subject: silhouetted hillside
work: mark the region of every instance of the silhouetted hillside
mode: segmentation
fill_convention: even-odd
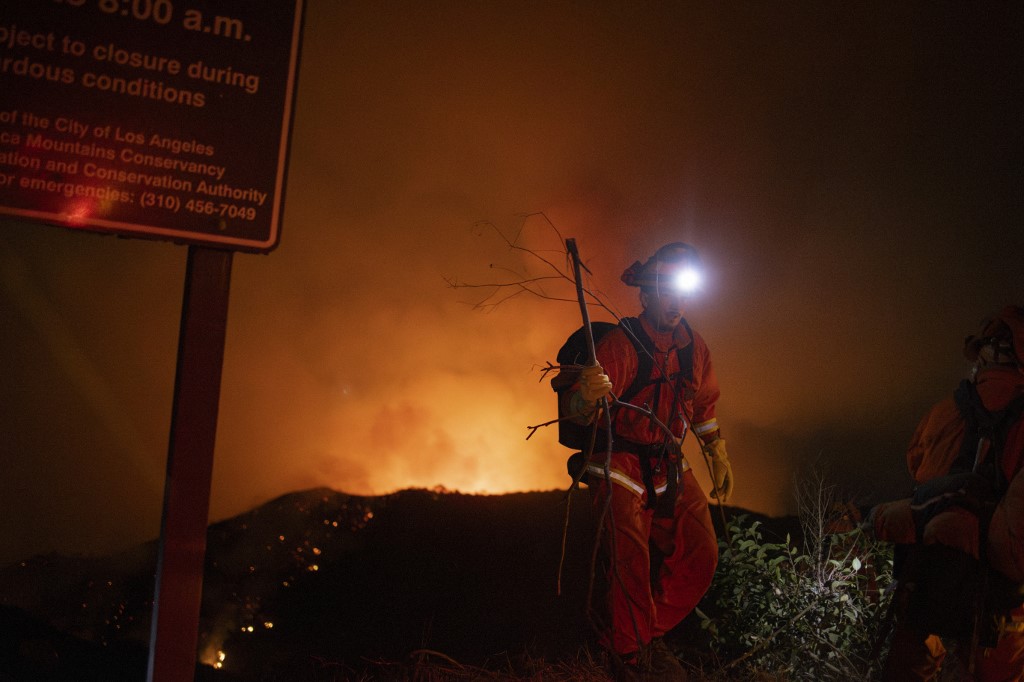
[[[524,654],[552,659],[573,658],[593,636],[585,613],[594,528],[586,492],[573,494],[567,526],[565,491],[483,496],[414,489],[380,497],[355,497],[324,488],[285,495],[249,512],[209,527],[199,649],[201,661],[248,680],[316,679],[317,672],[339,667],[359,668],[366,660],[407,660],[411,652],[427,648],[472,665]],[[5,604],[2,648],[14,665],[60,668],[76,657],[74,646],[82,646],[100,668],[117,658],[129,669],[145,668],[157,544],[149,543],[124,554],[97,558],[40,556],[0,570],[0,604]],[[561,572],[563,529],[568,540]]]

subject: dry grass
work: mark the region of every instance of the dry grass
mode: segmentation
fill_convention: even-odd
[[[465,665],[440,652],[428,650],[418,650],[410,654],[410,660],[405,662],[371,661],[358,673],[339,671],[316,678],[318,682],[609,682],[613,680],[604,654],[593,655],[588,649],[582,649],[575,660],[553,662],[524,655],[492,661],[482,666]],[[724,670],[722,666],[705,663],[695,666],[684,663],[693,682],[785,682],[784,678],[762,674],[737,675],[735,671]]]
[[[410,655],[410,661],[405,663],[375,662],[363,671],[363,680],[382,680],[394,682],[561,682],[609,682],[610,678],[602,657],[594,657],[586,650],[581,651],[576,660],[553,662],[524,655],[491,661],[481,666],[465,665],[440,652],[428,650],[417,650]]]

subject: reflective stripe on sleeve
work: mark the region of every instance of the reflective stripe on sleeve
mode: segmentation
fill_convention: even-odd
[[[701,435],[720,429],[716,418],[711,418],[713,419],[694,425],[694,430],[696,434]]]

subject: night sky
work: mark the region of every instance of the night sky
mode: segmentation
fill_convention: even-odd
[[[926,406],[948,394],[966,371],[959,344],[983,316],[1007,303],[1024,303],[1023,6],[1014,3],[620,2],[357,3],[311,0],[307,12],[281,243],[270,255],[235,255],[210,520],[237,514],[285,492],[319,485],[362,495],[420,486],[489,493],[565,487],[569,481],[553,427],[526,441],[527,427],[554,418],[554,396],[539,371],[581,319],[576,305],[524,294],[481,309],[487,289],[449,286],[517,281],[549,272],[525,251],[508,251],[501,234],[562,266],[558,236],[576,238],[596,286],[619,313],[637,313],[637,292],[618,283],[621,270],[668,241],[688,241],[702,250],[708,284],[686,316],[709,343],[723,389],[718,413],[733,461],[737,505],[771,514],[792,511],[792,480],[815,461],[861,498],[882,497],[904,490],[903,448]],[[0,223],[0,455],[0,565],[44,551],[105,552],[158,536],[186,258],[185,246],[93,234],[4,219]],[[572,295],[570,286],[553,286],[550,296]]]

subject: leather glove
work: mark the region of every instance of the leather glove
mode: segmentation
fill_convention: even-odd
[[[905,498],[900,500],[878,504],[871,509],[861,528],[876,540],[900,544],[911,544],[916,542],[918,533],[915,523],[912,498]]]
[[[579,388],[571,394],[569,405],[569,414],[590,419],[595,412],[598,400],[609,394],[612,388],[612,384],[600,365],[584,367],[580,372],[577,383]]]
[[[579,386],[579,392],[583,401],[590,405],[594,405],[602,398],[608,395],[612,389],[612,383],[599,364],[586,367],[580,371]]]
[[[710,459],[712,477],[714,488],[711,492],[711,496],[723,504],[727,503],[732,494],[733,488],[733,476],[725,445],[724,439],[718,438],[705,445],[705,451]]]

